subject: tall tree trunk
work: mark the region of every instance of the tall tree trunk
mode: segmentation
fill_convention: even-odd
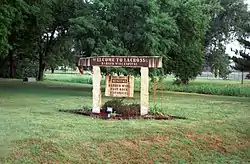
[[[64,72],[67,72],[67,67],[68,66],[64,65]]]
[[[9,78],[14,78],[14,62],[13,55],[13,51],[11,51],[13,50],[9,51],[9,65],[10,63],[9,68]]]
[[[185,78],[181,78],[183,79],[180,79],[182,84],[187,85],[189,84],[189,79]]]
[[[241,84],[243,84],[244,76],[244,71],[242,69],[242,75],[241,80]]]
[[[0,60],[0,71],[4,66],[7,61],[8,61],[8,57],[6,57],[2,60]]]
[[[4,58],[3,59],[4,60],[0,60],[0,78],[4,78],[3,77],[5,78],[6,76],[4,67],[6,62],[8,62],[8,56]],[[0,58],[1,59],[3,58]]]
[[[39,66],[38,77],[38,81],[43,81],[44,72],[45,66],[43,54],[40,53],[39,56]]]
[[[55,68],[54,67],[51,67],[51,72],[53,75]]]

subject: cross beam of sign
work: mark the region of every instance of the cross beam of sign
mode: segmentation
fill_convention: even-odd
[[[115,66],[124,67],[132,67],[136,68],[140,67],[157,68],[161,68],[162,66],[162,57],[154,56],[95,56],[97,57],[80,58],[78,62],[78,66],[94,66],[111,67]]]

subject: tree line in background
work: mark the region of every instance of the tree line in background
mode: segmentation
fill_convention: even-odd
[[[0,9],[0,77],[21,78],[29,76],[34,76],[43,81],[43,74],[45,69],[49,69],[54,70],[57,66],[65,65],[74,67],[78,56],[86,57],[98,55],[159,56],[163,56],[163,68],[160,70],[151,70],[150,75],[159,75],[174,74],[183,84],[187,84],[191,78],[193,79],[202,72],[204,65],[210,66],[212,72],[221,77],[226,77],[229,72],[230,57],[225,52],[225,45],[229,42],[236,38],[240,43],[244,44],[246,49],[249,49],[249,43],[246,38],[249,34],[249,13],[246,5],[243,0],[1,0]],[[239,50],[243,59],[233,58],[236,63],[236,68],[242,70],[244,64],[244,70],[249,71],[249,54]],[[118,72],[124,73],[131,72],[132,70],[119,67]],[[117,71],[117,69],[107,68],[102,71]],[[140,72],[133,70],[135,74]],[[245,58],[248,62],[243,61]]]
[[[233,68],[242,72],[242,78],[241,82],[243,85],[243,81],[244,77],[243,72],[248,72],[250,73],[250,51],[249,53],[250,47],[250,43],[249,39],[250,35],[250,26],[249,21],[247,25],[246,23],[243,27],[242,25],[243,31],[242,35],[237,39],[240,44],[241,44],[242,48],[241,50],[231,50],[234,51],[236,55],[241,56],[239,57],[235,57],[237,56],[232,57],[233,62],[234,60],[235,66],[234,64]],[[249,76],[250,74],[248,75],[246,76]],[[250,78],[250,77],[246,77],[249,78]]]

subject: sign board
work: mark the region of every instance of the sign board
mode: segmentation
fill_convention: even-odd
[[[162,67],[162,57],[154,56],[95,56],[97,57],[81,58],[80,58],[78,62],[78,66],[94,66],[113,67],[115,66],[120,67],[141,67],[158,68]]]
[[[133,97],[134,95],[134,77],[132,76],[106,76],[106,83],[105,92],[105,96],[116,97]]]

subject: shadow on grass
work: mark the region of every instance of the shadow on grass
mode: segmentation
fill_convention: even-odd
[[[39,82],[29,83],[23,82],[19,80],[6,80],[0,79],[0,92],[4,92],[16,94],[21,93],[32,94],[45,95],[52,95],[50,96],[56,95],[54,96],[59,95],[64,96],[62,95],[69,96],[91,96],[92,89],[92,85],[72,85],[65,83],[60,83],[52,82],[54,83],[48,82]]]

